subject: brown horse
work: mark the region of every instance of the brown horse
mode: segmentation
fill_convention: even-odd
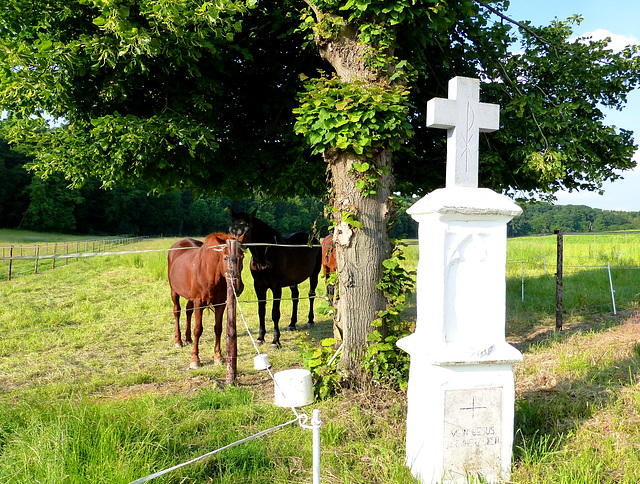
[[[332,235],[327,235],[322,242],[322,264],[323,274],[325,278],[326,286],[330,304],[332,304],[335,293],[335,285],[328,283],[329,276],[337,270],[337,263],[335,255],[335,248],[333,244],[333,239]]]
[[[189,238],[183,239],[172,245],[168,255],[168,274],[171,291],[171,298],[174,304],[175,328],[175,347],[183,347],[179,323],[180,315],[180,297],[187,299],[186,314],[185,343],[189,344],[193,343],[192,357],[189,367],[194,369],[201,366],[199,355],[199,339],[203,331],[202,318],[204,309],[210,305],[215,305],[215,364],[222,363],[221,346],[222,320],[227,296],[227,277],[229,251],[226,240],[233,237],[227,234],[209,234],[204,242]],[[241,276],[243,265],[243,255],[240,251],[237,261],[237,268],[240,275],[233,283],[238,296],[244,288]],[[195,310],[194,340],[191,337],[191,317]],[[242,242],[243,236],[237,239]]]
[[[250,214],[231,212],[231,221],[230,232],[237,237],[243,233],[252,255],[250,266],[257,298],[260,328],[257,340],[259,344],[264,343],[265,334],[266,300],[267,290],[270,289],[273,295],[272,318],[274,325],[274,338],[271,346],[280,347],[280,332],[279,328],[280,310],[280,302],[283,287],[290,287],[293,306],[291,321],[286,330],[292,331],[296,330],[299,291],[298,285],[309,278],[310,283],[309,298],[310,304],[307,327],[310,328],[314,323],[314,300],[321,264],[321,250],[316,239],[305,233],[297,233],[283,237],[272,227],[255,217],[256,211]]]

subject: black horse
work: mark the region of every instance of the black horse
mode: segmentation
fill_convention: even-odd
[[[231,221],[229,232],[234,235],[246,233],[244,243],[249,244],[249,249],[252,255],[250,266],[257,298],[260,329],[257,340],[259,344],[264,344],[267,289],[271,289],[273,297],[272,316],[274,327],[274,338],[271,346],[280,347],[280,332],[279,328],[280,312],[280,302],[283,287],[290,287],[293,306],[291,321],[287,329],[292,332],[296,329],[299,293],[298,285],[307,279],[310,280],[309,300],[310,304],[307,327],[314,325],[314,300],[321,264],[321,249],[318,240],[305,233],[295,233],[283,238],[274,228],[255,217],[256,211],[250,214],[230,211]]]

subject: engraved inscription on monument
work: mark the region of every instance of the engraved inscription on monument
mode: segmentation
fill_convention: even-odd
[[[445,391],[444,429],[444,455],[443,466],[446,473],[449,477],[462,476],[479,472],[485,474],[489,471],[497,476],[501,473],[502,429],[502,387],[491,388],[452,390]]]

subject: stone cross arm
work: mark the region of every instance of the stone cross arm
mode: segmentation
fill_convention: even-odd
[[[478,187],[478,165],[479,133],[499,130],[499,105],[479,102],[479,80],[474,78],[456,77],[448,81],[449,99],[434,98],[427,103],[427,126],[436,128],[447,129],[447,158],[446,181],[447,187]]]

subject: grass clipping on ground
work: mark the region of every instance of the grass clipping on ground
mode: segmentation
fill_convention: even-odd
[[[513,481],[518,482],[640,482],[640,471],[637,464],[640,460],[640,312],[633,310],[618,315],[574,322],[561,332],[546,331],[533,333],[528,338],[512,342],[524,352],[524,361],[514,367],[516,390],[516,438]]]

